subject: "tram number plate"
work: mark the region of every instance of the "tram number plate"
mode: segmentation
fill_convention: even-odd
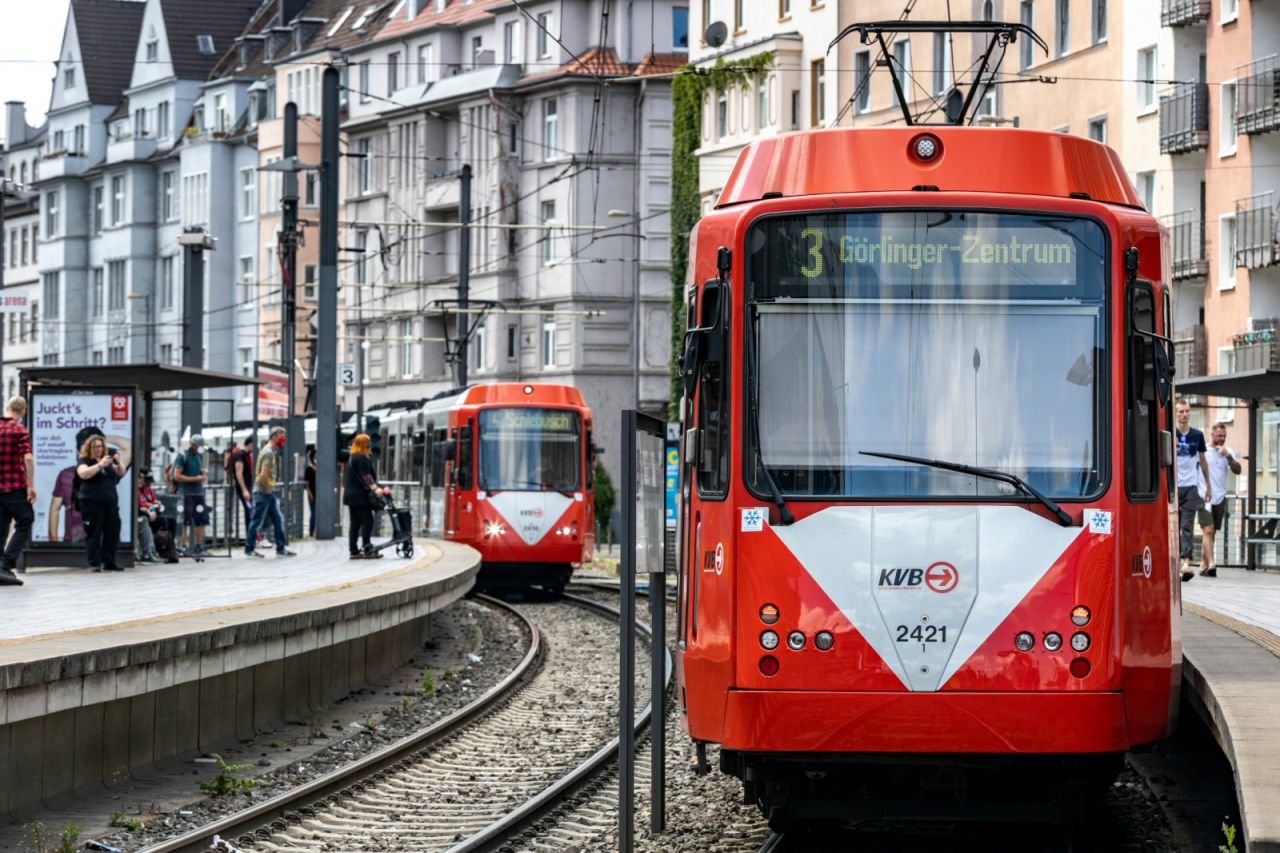
[[[898,625],[896,629],[897,633],[896,641],[900,643],[946,643],[946,636],[947,630],[946,626],[926,625],[909,626],[905,625]]]

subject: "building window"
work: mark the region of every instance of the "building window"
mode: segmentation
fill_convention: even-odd
[[[410,379],[414,375],[413,354],[413,344],[414,340],[413,323],[411,319],[400,320],[400,343],[399,350],[401,358],[400,371],[403,378]]]
[[[165,139],[169,138],[172,134],[172,130],[170,118],[170,109],[168,101],[161,101],[157,107],[156,134],[158,138]]]
[[[549,58],[551,54],[551,40],[549,35],[551,24],[551,17],[550,13],[540,13],[537,17],[538,32],[537,35],[537,47],[539,58]]]
[[[892,49],[894,57],[892,72],[898,80],[905,96],[910,103],[911,97],[911,42],[905,38],[895,42]],[[895,88],[894,97],[894,104],[898,106],[900,102]]]
[[[166,171],[161,175],[162,195],[162,216],[165,221],[172,221],[177,218],[176,201],[176,175],[174,171]]]
[[[687,7],[673,7],[672,12],[672,45],[675,50],[688,50],[689,14]]]
[[[59,195],[57,190],[46,194],[45,199],[45,232],[47,237],[52,238],[59,234],[59,211],[58,207]]]
[[[100,267],[96,267],[91,270],[91,315],[95,317],[102,317],[104,310],[104,270]]]
[[[356,237],[356,241],[357,257],[355,262],[356,282],[362,284],[367,282],[368,266],[368,232],[365,230],[358,230]]]
[[[1033,39],[1024,38],[1019,41],[1019,70],[1029,69],[1034,63],[1034,51],[1035,45]],[[1034,29],[1034,0],[1023,0],[1020,4],[1019,17],[1020,23],[1029,28]]]
[[[303,291],[303,300],[313,302],[317,300],[317,268],[315,264],[304,264]]]
[[[254,217],[256,210],[256,179],[255,170],[251,168],[241,169],[241,218],[246,220]]]
[[[1069,0],[1055,0],[1055,23],[1056,27],[1055,38],[1056,56],[1063,56],[1069,52],[1069,28],[1070,24],[1069,9]]]
[[[175,276],[176,256],[168,256],[160,258],[160,308],[165,309],[170,309],[174,307],[175,286]]]
[[[1139,196],[1144,206],[1149,213],[1154,213],[1155,175],[1155,171],[1145,171],[1137,173],[1136,178],[1136,188]]]
[[[515,361],[516,355],[517,327],[513,324],[507,326],[506,357],[508,361]]]
[[[423,44],[418,47],[418,84],[425,84],[433,79],[433,44]]]
[[[317,203],[318,175],[313,171],[309,171],[305,174],[304,181],[304,194],[303,205],[307,207],[315,207]]]
[[[85,139],[85,129],[84,125],[77,125],[73,131],[73,145],[72,154],[79,156],[84,156],[86,152]]]
[[[59,272],[42,273],[42,298],[45,305],[45,318],[51,320],[60,318],[60,299]]]
[[[506,64],[516,64],[518,37],[518,22],[514,21],[510,21],[504,24],[503,35],[503,62]]]
[[[541,325],[542,355],[542,366],[545,370],[555,367],[556,331],[556,322],[553,314],[544,314]]]
[[[722,139],[728,135],[728,102],[727,91],[718,88],[717,93],[716,123],[717,129],[717,138]]]
[[[811,63],[811,123],[815,126],[820,125],[825,119],[825,60],[817,60]]]
[[[400,52],[393,52],[388,55],[387,62],[387,95],[392,96],[399,88],[399,76]]]
[[[56,130],[53,135],[53,139],[51,149],[50,148],[51,153],[65,151],[65,135],[63,130]]]
[[[952,46],[950,33],[935,33],[933,41],[933,90],[936,95],[945,95],[951,87],[952,81]]]
[[[1219,146],[1219,156],[1228,156],[1236,153],[1238,129],[1237,122],[1237,84],[1235,80],[1221,84],[1221,116]]]
[[[780,21],[789,19],[791,15],[791,0],[779,0],[778,7],[778,17]]]
[[[111,221],[113,226],[123,224],[125,217],[125,180],[123,176],[114,176],[111,180]]]
[[[543,100],[543,137],[544,159],[551,159],[557,154],[558,126],[557,103],[555,97]]]
[[[735,34],[744,32],[744,0],[733,0],[733,8],[734,28]]]
[[[15,269],[18,263],[18,229],[9,229],[9,244],[8,266]]]
[[[91,353],[92,365],[97,366],[102,365],[104,361],[103,351],[96,349]]]
[[[253,350],[250,346],[238,348],[240,369],[240,375],[247,377],[252,377],[254,372],[254,363]],[[241,388],[240,402],[245,403],[251,402],[253,398],[253,386],[246,385]]]
[[[93,187],[92,227],[93,233],[97,234],[102,232],[104,216],[104,188],[100,185]]]
[[[1220,248],[1218,262],[1219,267],[1218,286],[1219,290],[1233,289],[1236,285],[1237,222],[1234,213],[1220,216],[1219,243]]]
[[[145,60],[148,62],[154,62],[158,60],[158,40],[154,39],[150,39],[145,44]]]
[[[358,64],[359,72],[359,103],[367,103],[370,101],[370,61],[363,61]]]
[[[985,21],[992,21],[994,18],[993,0],[984,0],[982,8],[982,19]]]
[[[555,236],[554,229],[556,213],[556,206],[554,201],[541,201],[540,214],[544,230],[542,239],[541,258],[543,264],[549,264],[555,260]]]
[[[372,185],[372,174],[373,164],[371,154],[371,140],[366,137],[357,141],[357,166],[359,179],[358,186],[361,194],[371,193]]]
[[[108,347],[108,364],[123,364],[125,361],[125,347],[122,345],[116,345]]]
[[[24,266],[28,264],[29,244],[30,235],[28,227],[23,227],[21,230],[21,264]]]
[[[871,58],[870,51],[865,50],[858,52],[855,56],[855,108],[858,113],[866,113],[870,111],[871,99]]]
[[[1239,0],[1222,0],[1220,10],[1220,23],[1228,23],[1237,19],[1239,14]]]
[[[468,352],[471,369],[477,372],[485,370],[487,339],[487,319],[478,324],[475,328]]]
[[[1107,27],[1107,4],[1106,0],[1092,0],[1092,40],[1093,44],[1097,44],[1106,40],[1108,32]]]
[[[1137,105],[1139,112],[1154,110],[1156,106],[1156,84],[1155,79],[1157,71],[1156,52],[1156,47],[1152,46],[1138,51],[1137,62]]]
[[[1105,144],[1107,141],[1107,118],[1104,116],[1089,119],[1087,132],[1089,139]]]
[[[800,125],[800,90],[792,90],[790,94],[790,127],[794,130],[799,129]]]
[[[253,308],[255,291],[254,260],[252,255],[238,257],[239,267],[239,284],[237,299],[240,308]]]
[[[173,356],[173,344],[160,344],[160,363],[165,364],[170,364],[174,363]]]
[[[471,48],[470,52],[471,60],[471,64],[473,68],[479,67],[481,63],[481,55],[483,51],[483,41],[481,36],[476,36],[471,38]]]
[[[69,89],[74,88],[76,84],[76,75],[74,66],[69,66],[64,69],[64,88]]]
[[[147,118],[146,110],[140,108],[134,111],[134,136],[138,138],[144,138],[148,135]]]
[[[126,293],[126,261],[119,260],[107,262],[107,298],[109,311],[116,311],[125,309]]]
[[[757,130],[764,130],[769,124],[769,82],[767,78],[758,82],[757,87]]]

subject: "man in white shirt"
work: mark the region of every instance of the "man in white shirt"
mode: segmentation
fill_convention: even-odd
[[[1216,577],[1214,545],[1216,531],[1224,529],[1226,517],[1226,482],[1228,470],[1237,475],[1241,473],[1242,467],[1235,453],[1225,445],[1227,427],[1222,423],[1216,423],[1211,429],[1209,446],[1205,455],[1209,473],[1209,503],[1198,512],[1203,535],[1201,576]]]

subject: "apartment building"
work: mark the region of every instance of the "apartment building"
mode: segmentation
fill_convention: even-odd
[[[838,30],[842,10],[854,4],[827,0],[699,0],[691,5],[689,62],[697,68],[708,69],[720,63],[731,67],[768,52],[774,58],[769,72],[752,77],[743,85],[709,89],[704,93],[700,144],[697,150],[702,208],[704,212],[712,208],[743,146],[755,139],[792,131],[831,125],[839,112],[842,72],[845,55],[826,49]],[[720,23],[727,35],[721,45],[707,43],[708,29]],[[891,5],[870,3],[861,6]]]
[[[487,313],[469,313],[469,381],[540,381],[578,385],[596,413],[596,435],[617,436],[620,410],[633,407],[660,413],[666,406],[669,322],[670,73],[686,62],[688,6],[668,0],[642,8],[615,0],[540,0],[519,5],[493,0],[426,2],[402,3],[375,37],[347,51],[347,163],[342,262],[346,335],[343,360],[363,365],[364,408],[371,411],[427,396],[454,386],[460,237],[460,172],[471,166],[470,298],[474,307],[491,306]],[[354,409],[355,397],[349,388],[343,408]],[[606,458],[617,474],[615,452]]]
[[[30,190],[32,183],[37,180],[44,147],[45,127],[33,127],[26,123],[25,105],[21,102],[9,102],[4,105],[5,123],[5,145],[0,151],[0,177],[6,177],[12,194],[0,198],[4,206],[4,229],[0,233],[0,240],[5,240],[3,296],[18,295],[25,297],[26,310],[0,313],[0,333],[4,339],[4,362],[0,385],[8,397],[18,392],[20,370],[38,363],[40,350],[38,333],[39,289],[38,252],[40,223],[38,195]]]

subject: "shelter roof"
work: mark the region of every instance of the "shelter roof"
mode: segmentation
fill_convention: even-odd
[[[1266,369],[1260,369],[1227,374],[1197,377],[1176,381],[1176,391],[1180,394],[1187,394],[1201,396],[1228,397],[1250,400],[1280,400],[1280,370]]]
[[[137,387],[140,392],[147,393],[177,390],[193,390],[263,384],[258,378],[166,364],[150,363],[146,364],[80,365],[51,367],[45,366],[30,368],[21,372],[26,381],[43,385],[106,387]]]

